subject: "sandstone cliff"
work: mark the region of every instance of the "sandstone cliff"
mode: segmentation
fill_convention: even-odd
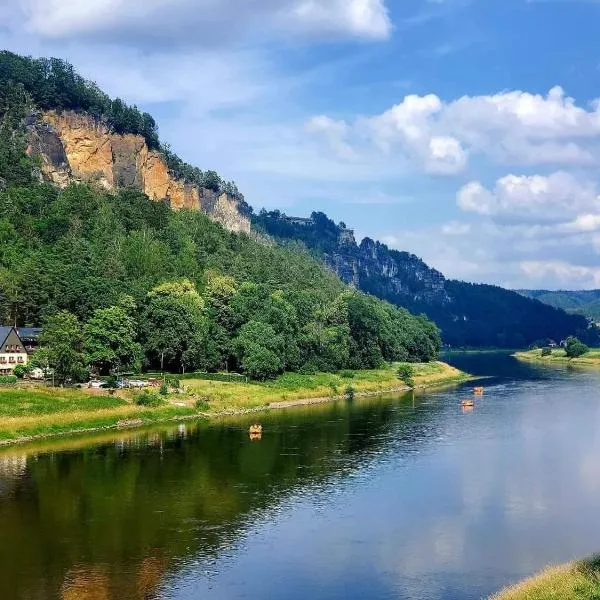
[[[126,187],[139,189],[155,201],[167,201],[174,210],[187,209],[200,210],[231,231],[248,233],[250,229],[250,219],[240,208],[239,202],[226,194],[218,194],[213,191],[190,184],[173,176],[170,172],[163,156],[159,152],[150,150],[141,136],[129,134],[121,135],[114,133],[103,124],[87,114],[49,111],[40,115],[32,115],[27,121],[29,144],[27,153],[40,159],[42,175],[45,180],[63,188],[74,181],[96,184],[109,191]]]

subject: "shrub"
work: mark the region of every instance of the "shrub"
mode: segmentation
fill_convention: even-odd
[[[415,386],[413,377],[414,375],[414,371],[412,366],[407,364],[401,364],[398,369],[397,374],[398,378],[402,381],[408,386],[412,388]]]
[[[330,386],[332,396],[336,396],[338,393],[338,388],[337,386],[334,382],[330,382],[329,384],[329,388]]]
[[[22,364],[18,364],[14,369],[13,373],[17,378],[22,379],[30,370],[27,366]]]
[[[164,400],[152,392],[148,390],[144,389],[134,395],[135,404],[140,406],[151,407],[156,407],[160,406],[164,404]]]
[[[318,366],[313,362],[309,362],[305,364],[299,369],[299,373],[303,375],[316,375],[319,371]]]
[[[544,347],[542,350],[541,355],[543,357],[551,356],[552,354],[552,349],[548,347]]]
[[[18,379],[17,376],[13,375],[0,375],[0,384],[12,385],[16,383],[17,383]]]
[[[348,400],[354,400],[356,392],[353,386],[350,385],[346,387],[344,394],[345,399]]]
[[[347,379],[351,379],[355,377],[355,372],[351,370],[342,370],[340,373],[340,377]]]
[[[207,410],[209,407],[209,398],[207,397],[203,397],[198,399],[197,399],[195,403],[195,408],[198,410]]]
[[[165,382],[164,381],[160,387],[159,393],[163,396],[167,396],[169,392],[169,385]]]
[[[576,337],[570,336],[572,337],[567,338],[566,343],[565,350],[567,357],[572,358],[577,358],[585,354],[589,351],[589,348]]]
[[[170,386],[175,389],[179,389],[180,387],[180,379],[176,376],[169,376],[165,377],[165,385]],[[161,385],[161,389],[162,391],[162,387]]]

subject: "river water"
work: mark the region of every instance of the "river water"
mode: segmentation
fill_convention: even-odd
[[[449,362],[475,374],[488,376],[485,395],[471,412],[464,412],[459,401],[470,396],[471,384],[412,396],[366,399],[273,412],[260,417],[265,431],[261,440],[249,440],[248,419],[122,434],[47,443],[43,446],[11,448],[0,452],[0,596],[1,600],[256,599],[368,599],[477,600],[551,562],[562,562],[600,550],[598,511],[600,504],[600,372],[521,365],[506,354],[455,354]]]

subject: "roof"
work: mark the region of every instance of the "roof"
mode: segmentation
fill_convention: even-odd
[[[17,327],[17,331],[19,335],[22,339],[38,339],[42,332],[42,328],[21,327]]]
[[[0,326],[0,347],[3,346],[8,337],[13,330],[15,328],[11,326]]]

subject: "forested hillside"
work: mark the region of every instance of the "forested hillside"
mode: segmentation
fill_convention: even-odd
[[[388,360],[425,361],[436,357],[440,342],[438,327],[424,317],[415,317],[405,310],[350,289],[298,244],[284,247],[257,242],[246,235],[229,232],[200,212],[190,210],[172,211],[165,202],[154,202],[134,189],[110,193],[85,185],[74,184],[63,190],[38,181],[35,161],[25,155],[24,121],[39,99],[19,81],[7,80],[4,73],[0,99],[0,322],[45,327],[43,342],[51,339],[64,350],[60,360],[81,361],[82,373],[88,363],[101,372],[141,366],[174,370],[236,370],[261,380],[286,370],[332,370],[375,367]]]
[[[600,320],[600,290],[577,290],[573,291],[563,290],[552,291],[548,290],[516,290],[522,295],[528,297],[533,298],[551,306],[562,309],[571,314],[581,315],[596,320]]]
[[[301,241],[318,257],[331,267],[343,280],[359,289],[417,313],[424,313],[436,322],[441,329],[444,342],[453,346],[519,348],[548,338],[561,339],[573,333],[587,339],[596,332],[588,330],[586,321],[583,317],[568,315],[563,311],[496,286],[475,284],[449,280],[414,255],[390,249],[385,245],[366,238],[358,245],[351,231],[342,223],[337,225],[322,213],[313,213],[310,219],[290,218],[278,211],[269,212],[263,211],[254,218],[254,226],[280,240]]]

